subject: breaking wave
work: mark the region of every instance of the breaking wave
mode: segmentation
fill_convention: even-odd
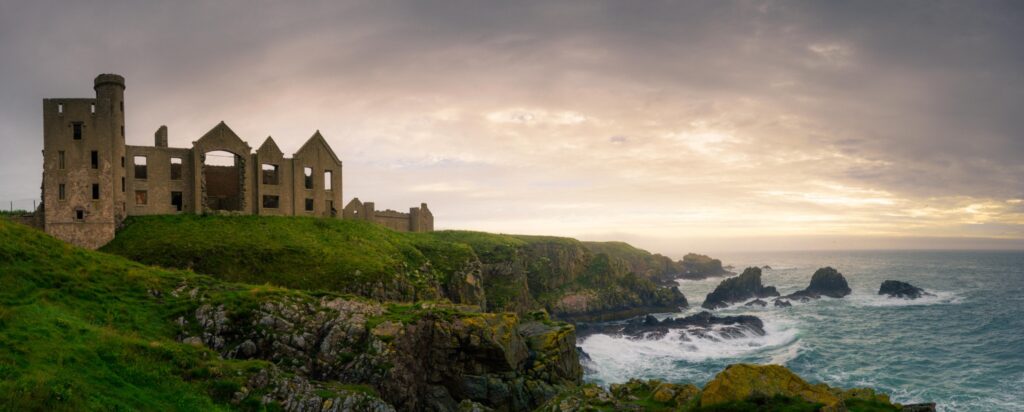
[[[640,339],[602,334],[597,334],[586,337],[579,344],[590,357],[588,379],[608,383],[625,381],[632,377],[647,376],[674,377],[687,376],[686,363],[696,363],[720,359],[734,359],[738,362],[753,356],[775,363],[783,363],[796,356],[799,350],[797,343],[799,331],[794,322],[782,319],[765,319],[765,334],[761,335],[749,330],[743,332],[742,336],[730,338],[715,328],[711,330],[673,329],[661,336],[648,336]]]

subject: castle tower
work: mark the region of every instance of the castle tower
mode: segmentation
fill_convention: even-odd
[[[113,238],[116,226],[125,218],[125,175],[124,94],[125,84],[123,76],[114,74],[100,74],[94,81],[95,98],[68,98],[44,99],[43,154],[44,158],[43,185],[44,223],[46,232],[56,237],[84,247],[98,248]]]

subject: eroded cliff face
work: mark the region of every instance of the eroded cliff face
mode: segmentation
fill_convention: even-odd
[[[461,404],[477,404],[499,410],[530,410],[549,400],[566,385],[580,384],[582,372],[575,349],[575,331],[571,325],[553,322],[542,316],[525,320],[514,314],[481,313],[470,306],[423,303],[413,305],[385,304],[335,296],[314,298],[307,295],[270,290],[265,293],[240,295],[184,284],[167,293],[190,296],[197,307],[175,319],[180,328],[179,341],[209,347],[229,359],[261,359],[274,364],[288,379],[299,379],[298,383],[269,380],[253,387],[240,388],[234,396],[240,403],[250,397],[246,393],[261,393],[260,401],[313,405],[313,400],[282,398],[274,388],[290,385],[327,393],[331,386],[363,385],[379,395],[381,401],[400,410],[454,410]],[[321,405],[330,399],[318,399]]]
[[[613,257],[606,253],[594,253],[581,242],[558,239],[550,241],[537,240],[521,245],[479,250],[489,311],[513,311],[521,314],[532,310],[545,309],[558,319],[570,321],[594,321],[622,319],[653,312],[673,312],[689,305],[678,288],[659,286],[660,275],[638,274],[629,262],[619,257]]]

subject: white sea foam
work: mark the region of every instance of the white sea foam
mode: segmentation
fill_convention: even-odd
[[[636,376],[660,376],[666,379],[683,373],[675,361],[700,362],[711,359],[732,358],[761,354],[771,357],[773,363],[783,363],[797,356],[799,349],[787,349],[798,341],[798,330],[792,321],[781,319],[765,320],[765,335],[761,336],[751,333],[739,338],[728,339],[713,331],[704,337],[695,335],[684,329],[674,329],[659,338],[632,339],[627,337],[598,334],[587,337],[579,345],[588,353],[593,361],[590,366],[595,370],[591,378],[604,382],[620,382]],[[782,353],[773,355],[771,351],[780,349]]]
[[[958,304],[963,302],[963,297],[953,292],[941,291],[933,291],[929,290],[930,296],[923,296],[916,299],[911,299],[897,298],[884,295],[872,294],[870,292],[860,293],[855,293],[847,297],[851,304],[857,306],[877,307],[898,306],[912,306],[929,305],[952,304]]]

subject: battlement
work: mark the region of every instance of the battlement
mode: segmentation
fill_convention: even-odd
[[[387,209],[382,211],[376,210],[374,202],[362,202],[357,198],[353,198],[345,207],[343,211],[343,218],[369,221],[380,224],[397,231],[406,232],[432,232],[434,225],[433,216],[426,203],[421,203],[420,207],[411,207],[408,213]]]

